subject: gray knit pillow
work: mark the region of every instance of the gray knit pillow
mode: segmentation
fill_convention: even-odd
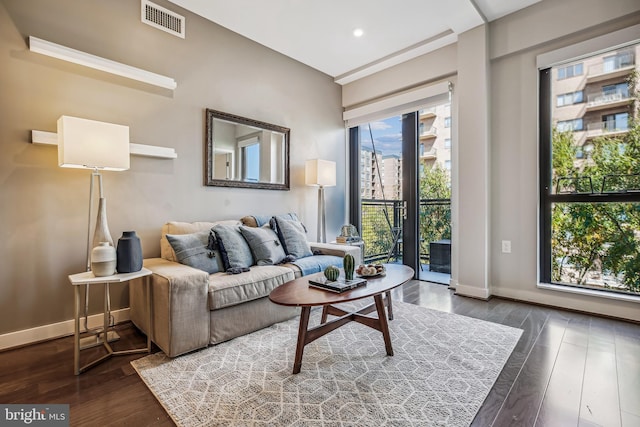
[[[215,234],[223,261],[225,266],[225,271],[234,268],[248,268],[255,263],[253,257],[250,247],[247,242],[240,232],[238,226],[234,226],[218,224],[211,229]]]
[[[276,228],[278,236],[284,248],[286,254],[296,258],[301,258],[314,255],[307,240],[305,226],[299,221],[289,220],[279,216],[274,217],[277,228]]]
[[[197,233],[178,235],[167,234],[166,237],[175,252],[178,262],[207,272],[209,274],[224,270],[224,266],[219,252],[215,244],[210,238],[210,231],[197,232]]]
[[[248,243],[250,247],[257,265],[273,265],[281,263],[284,259],[286,255],[277,235],[267,224],[267,226],[257,227],[240,226],[240,231]]]

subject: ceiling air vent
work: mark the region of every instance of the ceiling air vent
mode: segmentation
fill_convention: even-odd
[[[147,0],[141,0],[141,18],[142,22],[169,33],[182,38],[185,38],[185,18],[178,14],[153,3]]]

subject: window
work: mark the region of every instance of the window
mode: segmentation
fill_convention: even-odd
[[[445,138],[444,145],[445,148],[451,148],[451,138]]]
[[[446,128],[450,128],[451,126],[451,117],[449,116],[444,118],[444,127]]]
[[[583,75],[583,63],[579,63],[560,68],[557,70],[558,74],[558,80],[569,78],[576,76]]]
[[[583,130],[583,120],[581,117],[576,119],[561,121],[557,122],[556,128],[559,132],[574,131],[579,131]]]
[[[583,102],[583,90],[574,92],[558,95],[556,105],[558,107],[575,104]]]
[[[616,70],[622,68],[633,65],[635,61],[634,52],[628,51],[605,57],[603,60],[603,68],[604,72],[611,72]]]
[[[451,160],[447,160],[444,162],[444,166],[445,170],[450,171],[451,169]]]
[[[605,131],[612,132],[626,130],[628,130],[628,122],[629,116],[627,112],[622,113],[602,115],[603,128]]]
[[[258,143],[249,144],[242,147],[242,176],[243,180],[253,182],[259,182],[260,156],[260,144]]]
[[[628,84],[626,82],[614,84],[602,86],[602,91],[603,95],[608,96],[614,96],[618,95],[620,99],[624,98],[628,98],[629,96]]]
[[[629,88],[624,72],[607,78],[611,83],[604,86],[600,82],[581,79],[561,83],[563,94],[553,97],[558,91],[557,81],[582,74],[583,70],[582,63],[568,66],[542,68],[539,75],[540,99],[539,123],[540,145],[539,173],[540,203],[540,282],[617,293],[640,295],[640,155],[640,120],[632,114],[633,104],[623,106],[609,102],[633,95],[638,88]],[[584,59],[590,66],[613,69],[629,63],[631,57],[613,53],[601,53]],[[573,111],[559,108],[576,102],[578,92],[582,92],[599,101],[596,111]],[[602,128],[602,133],[573,133],[585,129],[582,114],[590,121],[589,131]],[[615,130],[626,131],[613,134],[604,134]]]

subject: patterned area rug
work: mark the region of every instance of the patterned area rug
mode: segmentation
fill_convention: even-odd
[[[395,356],[387,357],[381,332],[353,322],[336,330],[306,346],[300,375],[291,374],[296,345],[298,322],[296,318],[230,341],[173,359],[159,353],[131,362],[133,366],[178,426],[469,426],[523,332],[519,329],[394,301],[394,320],[389,323]],[[320,310],[312,310],[311,326],[319,323]]]

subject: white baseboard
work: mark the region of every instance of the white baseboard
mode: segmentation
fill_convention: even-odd
[[[74,319],[61,322],[9,333],[0,335],[0,350],[22,346],[51,339],[72,335],[74,334]],[[130,320],[129,308],[111,311],[115,324]],[[103,313],[92,315],[88,317],[88,328],[94,328],[102,326],[103,322]],[[83,329],[84,321],[81,317],[81,329]]]
[[[455,289],[455,294],[484,300],[488,300],[490,298],[491,294],[488,288],[481,288],[465,285],[458,282]]]

